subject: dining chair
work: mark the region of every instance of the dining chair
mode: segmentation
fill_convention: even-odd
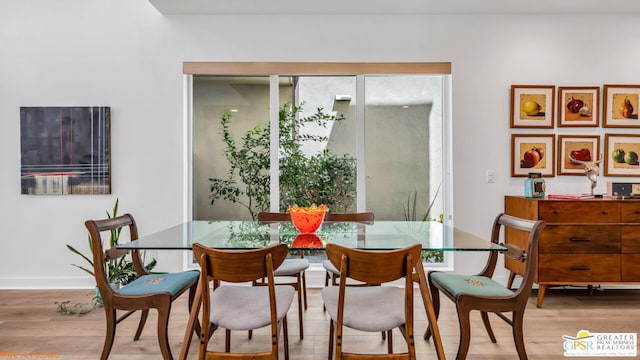
[[[414,300],[413,271],[415,266],[421,266],[421,244],[416,244],[402,249],[385,251],[375,251],[349,248],[336,244],[327,244],[326,249],[328,258],[340,271],[339,285],[326,287],[322,291],[322,298],[330,319],[330,326],[328,359],[332,360],[334,340],[336,360],[341,360],[344,356],[353,359],[415,359],[415,351],[413,321],[413,304]],[[387,332],[388,354],[360,354],[343,352],[343,326],[357,330],[369,332]],[[394,328],[399,328],[406,342],[407,351],[403,353],[393,353],[392,338],[391,334]],[[359,287],[347,286],[347,279],[352,279],[365,283],[383,284],[382,286],[367,286]],[[404,287],[384,284],[404,277]]]
[[[443,293],[456,304],[459,322],[460,336],[459,345],[456,359],[461,360],[466,358],[470,342],[470,322],[469,315],[472,310],[479,310],[482,320],[491,341],[497,343],[489,321],[488,313],[493,312],[512,327],[512,332],[517,352],[520,359],[527,359],[523,335],[524,314],[533,283],[538,256],[538,243],[540,235],[546,224],[545,222],[522,219],[503,214],[499,214],[494,221],[491,238],[491,242],[498,245],[501,229],[508,228],[528,233],[528,243],[525,250],[513,244],[500,244],[508,249],[502,254],[512,259],[525,263],[524,275],[518,288],[512,290],[492,279],[499,254],[495,252],[491,252],[485,267],[479,275],[468,275],[434,271],[428,273],[428,281],[432,296],[436,318],[440,307],[439,292]],[[432,333],[428,326],[424,337],[427,341]],[[512,312],[511,318],[505,316],[504,312]]]
[[[369,224],[374,223],[375,217],[373,212],[358,212],[354,213],[326,213],[324,222],[353,222],[365,224]],[[336,281],[340,274],[339,270],[327,259],[322,262],[323,266],[326,272],[325,275],[325,287],[331,283],[332,285],[336,285]]]
[[[285,360],[289,358],[287,321],[287,313],[293,301],[294,288],[289,286],[276,286],[274,282],[274,269],[281,265],[288,254],[287,244],[276,244],[261,249],[243,250],[218,250],[195,243],[192,248],[195,256],[201,268],[202,274],[200,287],[205,290],[201,291],[202,319],[209,319],[211,326],[201,326],[200,336],[199,359],[278,359],[278,348],[280,329],[282,328]],[[252,330],[271,325],[271,351],[251,353],[231,353],[230,334],[231,330]],[[212,334],[219,326],[225,329],[225,352],[207,351],[208,344]],[[268,278],[266,286],[245,286],[236,283],[251,282],[261,278]],[[213,292],[208,291],[210,282],[213,282]]]
[[[108,282],[105,270],[106,263],[112,259],[117,259],[126,254],[126,250],[111,249],[103,250],[102,233],[110,233],[128,226],[130,241],[136,241],[138,237],[138,231],[136,223],[132,215],[125,214],[117,217],[97,220],[86,220],[85,225],[89,232],[92,246],[94,275],[106,315],[106,335],[101,356],[102,360],[108,359],[114,341],[116,325],[131,315],[137,310],[141,310],[141,318],[133,341],[139,340],[149,313],[149,309],[156,309],[158,313],[157,332],[161,352],[163,359],[172,359],[167,330],[172,303],[184,292],[189,289],[189,306],[190,308],[196,291],[199,274],[198,270],[164,274],[151,274],[146,271],[138,250],[133,250],[130,255],[137,275],[135,280],[117,290],[112,289]],[[116,310],[123,310],[128,311],[117,318]]]
[[[281,282],[278,284],[286,284],[294,287],[298,294],[298,307],[299,329],[299,336],[302,340],[304,336],[303,325],[303,302],[305,311],[307,308],[307,295],[305,270],[309,268],[310,265],[308,260],[304,258],[304,253],[301,249],[300,254],[300,258],[289,258],[284,261],[281,266],[274,271],[274,276],[279,278],[286,277],[290,277],[295,278],[290,282]],[[289,213],[271,212],[259,212],[257,215],[258,222],[265,224],[283,222],[292,222]],[[257,283],[264,283],[261,278]],[[251,332],[249,336],[251,337]]]
[[[373,212],[357,212],[355,213],[327,213],[325,216],[325,221],[330,222],[353,222],[365,224],[372,224],[375,220],[375,216]],[[327,259],[322,262],[323,267],[325,270],[325,287],[329,286],[330,283],[333,287],[338,284],[336,282],[340,275],[340,271],[333,265],[329,259]],[[378,284],[348,283],[347,286],[365,286],[376,285]],[[382,339],[386,340],[386,333],[382,331]],[[326,309],[323,304],[323,311],[327,310]]]

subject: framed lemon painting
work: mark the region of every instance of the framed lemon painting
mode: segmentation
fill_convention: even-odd
[[[555,86],[551,85],[511,85],[511,128],[554,128],[555,93]]]

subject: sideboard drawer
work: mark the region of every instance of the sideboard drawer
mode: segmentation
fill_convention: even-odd
[[[585,254],[620,253],[621,245],[621,231],[619,227],[611,225],[593,226],[564,225],[559,226],[548,225],[542,232],[539,244],[539,253],[564,254]]]
[[[631,282],[636,282],[640,281],[640,254],[622,254],[622,281]]]
[[[620,204],[615,202],[597,201],[586,201],[581,201],[568,202],[554,201],[544,201],[540,202],[539,213],[539,219],[543,220],[549,223],[612,223],[620,221]]]
[[[620,281],[621,275],[621,255],[611,254],[582,254],[578,255],[556,254],[539,254],[538,275],[538,280],[546,282],[564,282],[570,284],[573,282],[593,282],[591,283],[614,281]]]
[[[621,236],[622,245],[621,250],[622,253],[640,253],[640,226],[630,225],[626,225],[621,227],[622,231]]]
[[[633,201],[628,203],[621,203],[621,218],[622,222],[629,223],[640,223],[640,202]]]

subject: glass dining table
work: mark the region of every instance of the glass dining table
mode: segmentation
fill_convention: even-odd
[[[189,221],[158,232],[143,236],[134,241],[116,246],[120,249],[135,250],[191,250],[193,244],[197,243],[214,248],[239,250],[260,248],[275,243],[286,243],[291,250],[323,250],[327,243],[334,243],[349,247],[370,250],[388,250],[401,248],[418,243],[422,244],[423,251],[470,251],[479,252],[506,251],[505,248],[488,240],[442,224],[438,222],[376,221],[370,224],[347,222],[326,222],[314,233],[299,233],[290,222],[263,224],[253,221]],[[436,352],[439,359],[445,359],[444,352],[426,276],[422,262],[418,262],[414,270],[414,281],[418,283],[421,295],[431,328]],[[186,359],[194,329],[200,309],[200,297],[202,289],[198,288],[190,313],[190,317],[179,359]]]

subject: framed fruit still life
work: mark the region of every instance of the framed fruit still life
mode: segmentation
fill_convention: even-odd
[[[600,87],[558,87],[558,127],[599,127],[599,114],[600,110],[599,105],[600,91]]]
[[[583,162],[591,162],[601,160],[600,149],[600,136],[594,136],[580,135],[572,136],[558,135],[558,164],[557,175],[577,175],[584,176],[585,174]]]
[[[551,177],[555,176],[555,135],[512,134],[511,139],[511,177],[527,177],[530,172],[534,172],[541,173],[543,177]]]
[[[603,127],[637,128],[640,127],[640,119],[638,119],[638,111],[640,107],[640,85],[604,85],[603,106]]]
[[[605,147],[604,160],[605,165],[604,176],[640,176],[640,134],[605,134]]]
[[[511,85],[511,128],[554,128],[555,93],[555,86],[551,85]]]

